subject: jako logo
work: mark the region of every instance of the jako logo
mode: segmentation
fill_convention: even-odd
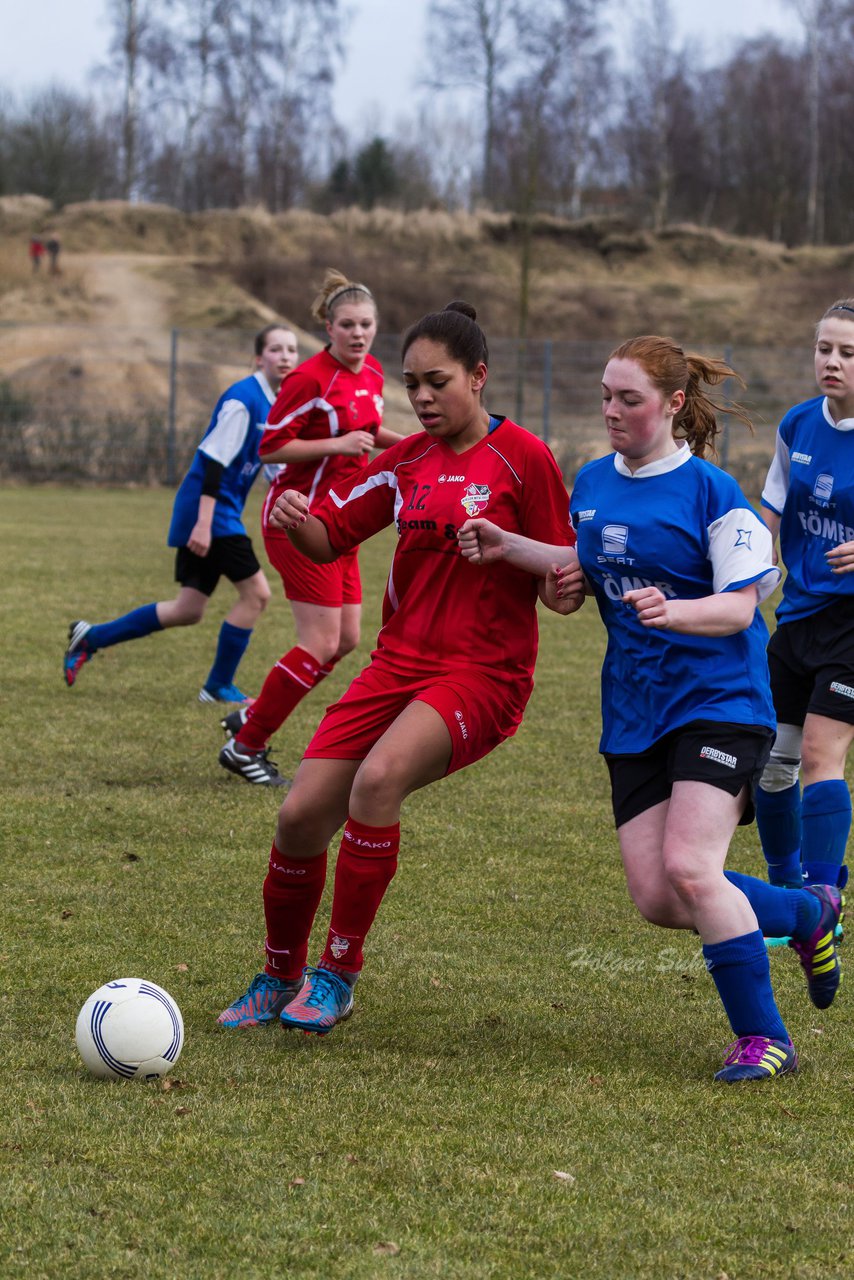
[[[378,841],[364,840],[352,834],[346,827],[343,836],[353,844],[361,848],[377,849],[390,848],[392,843],[391,840]]]
[[[468,736],[468,732],[462,712],[458,708],[454,714],[460,728],[463,740],[467,740]]]
[[[438,483],[453,482],[464,482],[465,477],[461,475],[449,475],[443,474],[438,477]]]
[[[712,747],[706,746],[701,748],[700,757],[722,764],[732,769],[736,768],[738,761],[736,757]]]
[[[829,687],[831,692],[839,694],[844,697],[854,699],[854,688],[843,684],[837,681],[832,681]]]
[[[270,871],[279,872],[285,875],[296,876],[303,876],[307,874],[307,870],[303,868],[290,868],[284,867],[272,860],[270,862]]]

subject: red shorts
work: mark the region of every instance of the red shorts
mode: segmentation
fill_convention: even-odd
[[[344,553],[331,563],[318,565],[297,550],[286,536],[273,536],[265,533],[264,541],[269,560],[281,577],[286,598],[290,601],[303,602],[339,608],[345,604],[360,604],[362,599],[361,584],[357,550]]]
[[[414,700],[423,701],[436,710],[448,728],[452,743],[452,754],[447,773],[452,773],[480,759],[516,732],[534,683],[509,685],[472,668],[462,671],[425,674],[408,678],[375,658],[354,681],[340,700],[330,706],[304,752],[305,758],[364,759],[400,713]]]

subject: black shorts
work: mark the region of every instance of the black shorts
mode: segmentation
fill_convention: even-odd
[[[698,780],[737,796],[747,785],[748,802],[738,825],[749,825],[754,817],[753,795],[770,753],[775,736],[774,731],[764,727],[699,720],[689,723],[665,735],[644,752],[628,754],[604,753],[611,780],[613,812],[618,829],[632,818],[670,798],[674,782]]]
[[[261,568],[248,535],[231,535],[213,539],[207,556],[202,557],[189,550],[186,546],[177,549],[175,563],[175,580],[183,586],[194,589],[209,597],[213,594],[221,576],[225,576],[234,584],[253,577]]]
[[[803,726],[807,712],[854,725],[854,600],[846,598],[808,617],[779,625],[769,641],[768,658],[772,692],[778,723]]]

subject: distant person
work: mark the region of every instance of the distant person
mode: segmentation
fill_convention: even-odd
[[[217,401],[209,426],[175,498],[167,543],[176,549],[175,578],[181,587],[175,599],[147,604],[109,622],[93,625],[84,621],[71,622],[63,666],[66,684],[73,687],[83,666],[100,650],[166,629],[200,623],[221,576],[229,578],[239,598],[221,625],[215,660],[198,697],[203,703],[243,703],[249,699],[233,682],[257,620],[269,601],[270,589],[243,524],[242,515],[247,496],[260,467],[258,443],[282,379],[297,363],[297,339],[291,330],[272,323],[255,337],[255,372],[229,387]]]
[[[486,510],[505,526],[565,547],[572,541],[566,489],[552,453],[538,437],[484,407],[483,394],[488,374],[488,345],[471,306],[457,301],[415,323],[402,341],[403,378],[422,430],[406,437],[310,510],[306,494],[286,488],[269,515],[315,563],[330,563],[381,529],[394,528],[396,539],[383,607],[383,622],[370,662],[325,716],[308,746],[281,810],[262,895],[266,922],[266,968],[218,1019],[224,1028],[246,1028],[280,1019],[284,1025],[324,1035],[350,1015],[368,933],[398,866],[401,806],[409,795],[481,759],[517,731],[531,693],[538,641],[537,600],[544,587],[538,576],[502,563],[485,572],[468,564],[457,548],[456,532],[472,510]],[[310,933],[324,887],[328,844],[342,823],[329,932],[317,967],[305,967]]]
[[[831,884],[843,889],[849,876],[845,856],[852,818],[852,802],[845,774],[847,756],[854,737],[854,298],[845,298],[829,306],[816,327],[814,355],[815,376],[821,395],[789,409],[778,428],[775,454],[762,494],[765,521],[776,539],[787,571],[774,634],[768,645],[771,686],[778,723],[776,739],[757,793],[757,823],[772,885]]]
[[[593,592],[609,639],[601,679],[603,727],[600,746],[609,770],[617,835],[631,896],[642,916],[660,927],[697,931],[706,963],[735,1036],[714,1079],[729,1083],[773,1078],[796,1070],[798,1057],[774,999],[763,932],[787,932],[794,936],[811,1003],[822,1010],[832,1004],[842,976],[833,933],[842,911],[842,896],[832,884],[789,890],[723,868],[736,827],[753,819],[753,792],[772,748],[775,719],[765,654],[767,630],[758,607],[779,582],[769,531],[752,509],[734,479],[704,459],[718,429],[715,403],[706,391],[734,373],[725,363],[682,351],[670,338],[648,335],[625,342],[612,353],[602,377],[603,417],[613,453],[582,466],[572,490],[571,513],[578,540],[576,561],[557,574],[556,598],[573,602],[584,581]],[[479,517],[460,531],[463,555],[488,565],[500,557],[529,570],[553,565],[560,548],[539,548]]]
[[[55,275],[60,274],[60,270],[58,262],[61,246],[60,239],[53,233],[46,243],[46,248],[49,260],[49,268],[50,274]]]
[[[221,723],[232,736],[218,755],[222,766],[251,784],[280,786],[286,782],[269,758],[269,741],[300,701],[328,675],[339,660],[355,648],[360,638],[361,587],[357,547],[328,564],[316,564],[293,545],[283,530],[269,521],[277,496],[287,488],[299,490],[315,505],[334,487],[348,484],[366,470],[371,449],[388,447],[403,438],[383,425],[383,371],[369,351],[377,331],[377,307],[369,288],[329,269],[312,307],[312,315],[325,325],[329,343],[285,378],[261,439],[260,456],[265,463],[281,464],[265,501],[262,523],[267,556],[280,575],[295,621],[296,643],[273,666],[252,706],[230,713]]]
[[[39,237],[34,236],[30,238],[29,247],[29,255],[33,272],[35,273],[39,271],[44,251],[44,245],[42,241]]]

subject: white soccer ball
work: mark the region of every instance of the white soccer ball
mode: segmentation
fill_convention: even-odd
[[[98,1078],[115,1080],[130,1079],[153,1079],[165,1075],[176,1063],[182,1048],[184,1035],[182,1015],[173,998],[160,986],[144,979],[125,978],[106,983],[90,995],[81,1009],[77,1019],[75,1037],[78,1050],[89,1071]]]

